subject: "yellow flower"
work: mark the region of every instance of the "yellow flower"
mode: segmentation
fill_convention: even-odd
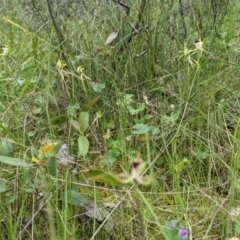
[[[62,60],[60,59],[59,58],[56,65],[59,70],[63,70],[65,66],[66,68],[67,64]]]
[[[78,66],[77,71],[77,72],[82,74],[84,69],[82,66]]]
[[[143,98],[144,100],[147,105],[151,105],[149,101],[148,102],[148,97],[145,93],[143,96]]]
[[[51,142],[53,143],[48,143],[48,144],[42,147],[41,147],[40,151],[44,153],[50,153],[58,143],[59,142]]]
[[[105,55],[106,57],[110,57],[111,55],[112,54],[108,51],[105,51]]]
[[[103,114],[102,115],[101,111],[97,111],[96,116],[97,114],[97,118],[101,118]]]
[[[31,159],[33,163],[39,163],[39,160],[35,157],[33,155]]]
[[[233,237],[229,239],[227,240],[239,240],[239,238],[235,237]]]

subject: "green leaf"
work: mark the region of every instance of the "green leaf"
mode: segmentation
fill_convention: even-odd
[[[129,112],[131,115],[135,115],[144,110],[145,108],[145,104],[144,103],[138,106],[140,107],[137,108],[133,108],[132,106],[128,105],[127,108]]]
[[[17,194],[12,193],[6,196],[4,196],[3,200],[4,204],[9,204],[13,202],[18,198],[17,195]]]
[[[108,151],[106,156],[106,160],[108,164],[108,165],[112,166],[116,160],[119,155],[120,155],[120,151],[116,149],[111,149],[113,150]]]
[[[87,171],[87,175],[94,179],[94,180],[113,186],[120,186],[121,184],[120,180],[115,176],[114,176],[109,173],[105,172],[101,170],[95,169],[92,170],[88,172]]]
[[[82,156],[86,156],[87,153],[89,148],[89,143],[88,139],[84,136],[82,136],[80,135],[78,139],[78,145],[79,155]]]
[[[157,128],[153,126],[149,126],[149,132],[154,135],[155,134],[159,134],[160,132],[161,131]]]
[[[53,156],[49,156],[47,160],[46,166],[49,174],[52,176],[56,176],[57,174],[57,165],[56,158]]]
[[[125,141],[123,139],[119,138],[115,139],[117,140],[109,139],[109,140],[107,144],[111,149],[114,149],[123,150],[125,146]]]
[[[7,189],[6,180],[0,179],[0,193],[5,192]]]
[[[170,226],[170,222],[166,222],[164,228],[163,226],[163,230],[162,233],[166,240],[171,240],[176,239],[178,231],[177,229],[171,229]]]
[[[70,203],[75,206],[82,206],[84,202],[85,205],[86,204],[88,203],[88,199],[82,194],[81,193],[74,190],[70,190],[69,192],[68,190],[68,194],[70,199]]]
[[[75,118],[76,118],[76,111],[80,109],[80,107],[78,103],[73,104],[75,105],[69,105],[67,108],[67,115],[70,119]]]
[[[80,128],[80,130],[82,133],[85,132],[89,125],[89,112],[87,111],[81,111],[80,115],[78,119],[78,123]]]
[[[123,107],[128,106],[133,100],[133,95],[131,94],[127,94],[122,97],[124,98],[117,99],[117,100],[116,104]]]
[[[132,127],[136,130],[132,131],[133,134],[144,134],[150,131],[148,130],[150,129],[148,125],[142,124],[137,124]]]
[[[7,138],[3,140],[2,141],[0,144],[0,155],[7,156],[11,156],[13,152],[13,145],[10,139]]]
[[[240,216],[239,214],[236,218],[236,222],[235,229],[237,233],[240,233]]]
[[[179,116],[178,114],[172,112],[170,116],[164,115],[162,117],[162,121],[166,123],[167,124],[174,123],[178,120]]]
[[[51,122],[52,125],[56,125],[61,124],[65,122],[67,122],[68,118],[66,115],[61,115],[59,116],[58,116],[52,119]]]
[[[27,134],[28,137],[33,137],[36,133],[36,131],[28,131]]]
[[[102,94],[102,90],[105,89],[105,83],[97,83],[92,86],[94,87],[92,87],[95,92],[100,94],[101,92]]]
[[[29,163],[24,161],[24,160],[16,158],[9,157],[0,155],[0,162],[6,164],[13,166],[22,167],[30,167],[33,165]]]
[[[206,158],[210,156],[210,152],[206,149],[204,149],[199,146],[200,147],[196,147],[194,150],[194,154],[195,153],[197,159],[200,160],[206,159]]]

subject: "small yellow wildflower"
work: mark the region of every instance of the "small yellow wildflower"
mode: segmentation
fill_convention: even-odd
[[[103,114],[102,115],[101,111],[97,111],[96,116],[98,117],[96,118],[101,118]]]
[[[51,142],[53,143],[48,143],[48,144],[42,147],[41,147],[40,151],[44,153],[50,153],[58,143],[59,142]]]
[[[99,46],[97,46],[96,49],[98,52],[102,50],[103,49]]]
[[[144,100],[147,105],[151,105],[149,101],[148,102],[148,97],[145,93],[143,96],[143,98]]]
[[[39,163],[39,160],[35,157],[33,155],[31,159],[33,163]]]
[[[78,66],[77,71],[77,72],[82,74],[84,70],[85,69],[81,66]]]
[[[111,55],[112,54],[108,51],[105,51],[105,55],[106,57],[110,57]]]
[[[59,59],[58,60],[56,64],[56,65],[59,70],[63,70],[67,65],[63,60]]]

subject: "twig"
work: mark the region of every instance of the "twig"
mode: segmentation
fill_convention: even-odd
[[[142,20],[142,15],[143,17],[144,10],[146,6],[147,0],[142,0],[140,4],[138,13],[137,18],[137,20],[134,26],[132,26],[132,30],[131,33],[127,39],[126,37],[126,41],[123,42],[119,49],[119,52],[121,52],[125,49],[127,48],[127,44],[129,44],[132,40],[133,36],[137,34],[138,33],[140,24]],[[112,0],[115,1],[117,0]]]
[[[64,37],[60,29],[57,24],[54,16],[53,13],[50,1],[48,0],[46,0],[47,5],[49,14],[55,30],[56,32],[59,43],[60,48],[61,52],[61,55],[64,60],[67,63],[68,62],[64,54],[63,44],[65,41]]]
[[[118,4],[126,9],[126,14],[128,15],[130,11],[130,7],[126,4],[124,3],[120,0],[113,0],[113,3],[114,1],[117,5]]]

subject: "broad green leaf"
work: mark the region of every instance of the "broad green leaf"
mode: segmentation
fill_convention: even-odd
[[[6,180],[0,179],[0,193],[5,192],[7,189]]]
[[[33,114],[41,114],[43,112],[42,108],[37,108],[33,110]]]
[[[11,193],[8,195],[3,197],[2,203],[3,201],[4,203],[5,204],[9,204],[13,202],[18,198],[17,194],[13,193]]]
[[[77,118],[76,117],[76,111],[80,109],[79,103],[75,103],[74,105],[69,105],[67,108],[67,114],[68,118],[73,119]]]
[[[52,152],[54,154],[58,153],[64,143],[63,141],[57,141],[58,143],[54,148]]]
[[[124,98],[121,98],[117,99],[117,100],[116,104],[120,106],[125,107],[129,105],[130,105],[133,100],[133,95],[131,94],[127,94],[122,97]]]
[[[121,180],[118,179],[118,177],[114,176],[109,173],[105,172],[101,170],[95,169],[92,170],[88,172],[87,171],[87,175],[94,179],[94,180],[113,186],[120,186],[121,184]]]
[[[81,205],[86,204],[88,203],[88,199],[82,194],[81,193],[74,190],[70,190],[69,192],[68,190],[69,200],[70,198],[70,203],[75,206],[83,206]]]
[[[86,156],[86,155],[88,152],[89,147],[89,143],[88,139],[84,136],[82,136],[80,135],[78,139],[78,147],[79,155],[82,156]]]
[[[166,240],[167,238],[167,240],[170,239],[168,240],[172,239],[170,240],[178,239],[177,232],[178,234],[178,230],[176,229],[174,229],[170,228],[170,222],[166,222],[165,225],[164,227],[163,225],[163,229],[162,233]]]
[[[6,138],[5,140],[4,138],[0,144],[0,155],[7,156],[11,156],[13,152],[13,145],[10,139]]]
[[[24,189],[26,193],[32,193],[30,194],[36,193],[36,189],[31,188],[28,188]]]
[[[27,134],[28,137],[33,137],[36,133],[36,131],[28,131]]]
[[[129,112],[131,115],[135,115],[144,110],[145,108],[145,104],[144,103],[140,105],[139,106],[138,108],[134,108],[130,105],[127,106],[127,108]]]
[[[92,101],[85,105],[82,109],[83,111],[87,111],[99,100],[101,96],[97,96],[99,97],[94,98]]]
[[[149,132],[149,126],[144,124],[137,124],[132,127],[136,130],[132,131],[133,134],[144,134],[148,132]]]
[[[197,159],[200,160],[206,159],[206,158],[210,156],[210,152],[206,149],[204,149],[200,147],[196,147],[194,150],[194,152],[196,156]]]
[[[66,115],[61,115],[59,116],[58,116],[52,119],[51,122],[52,125],[56,125],[61,124],[65,122],[67,122],[68,118]]]
[[[49,174],[52,176],[56,176],[57,174],[57,165],[56,158],[53,156],[49,156],[47,160],[46,166]]]
[[[153,126],[149,126],[149,132],[154,135],[155,134],[159,134],[160,132],[161,131],[157,128]]]
[[[239,214],[236,218],[236,220],[235,229],[237,233],[240,233],[240,216]]]
[[[94,92],[99,93],[99,94],[102,93],[103,89],[105,89],[105,83],[97,83],[95,84],[94,84],[92,88],[93,88]]]
[[[0,162],[6,164],[13,166],[22,167],[30,167],[33,165],[29,163],[24,161],[24,160],[16,158],[9,157],[0,155]]]
[[[106,160],[108,164],[108,165],[112,166],[117,159],[117,158],[120,154],[120,151],[116,149],[111,149],[113,150],[108,151],[106,155]]]
[[[179,116],[178,114],[172,112],[170,115],[171,116],[165,115],[162,116],[162,121],[167,124],[174,123],[178,120]]]
[[[81,111],[80,116],[79,114],[78,122],[80,129],[80,130],[82,133],[85,132],[89,125],[89,112],[87,111]]]

